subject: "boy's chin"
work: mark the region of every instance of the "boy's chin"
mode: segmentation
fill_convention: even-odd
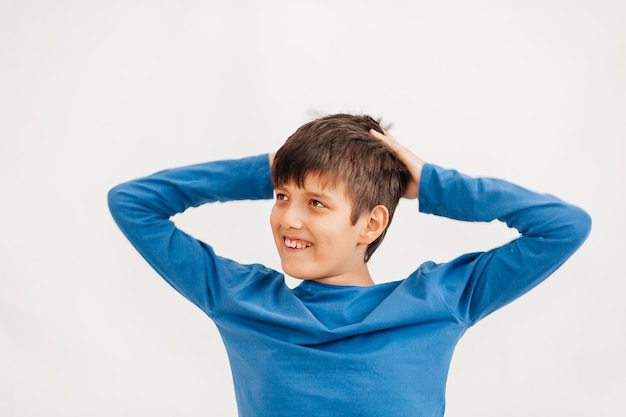
[[[316,275],[310,274],[310,271],[302,270],[305,268],[299,268],[283,264],[282,267],[284,273],[289,276],[295,279],[303,281],[312,281],[317,280],[322,278]]]
[[[312,281],[318,279],[317,277],[313,277],[294,272],[292,272],[283,269],[283,272],[288,276],[297,280],[304,281]]]

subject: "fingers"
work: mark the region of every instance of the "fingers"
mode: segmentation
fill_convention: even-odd
[[[369,130],[370,136],[371,134],[374,138],[382,140],[384,139],[384,134],[382,134],[373,128]],[[389,132],[384,131],[387,133]]]
[[[397,142],[389,132],[385,130],[383,130],[384,134],[379,132],[378,131],[374,129],[370,129],[369,134],[370,132],[370,135],[379,140],[383,141],[384,143],[388,143],[393,141]]]
[[[384,134],[379,132],[374,129],[370,129],[369,133],[374,138],[379,140],[391,149],[394,153],[400,157],[403,152],[399,143],[387,130],[383,130]]]
[[[409,149],[401,144],[390,134],[385,129],[383,134],[373,129],[372,128],[369,132],[371,136],[379,140],[387,146],[405,165],[411,174],[412,178],[405,193],[404,197],[409,198],[417,198],[421,173],[424,163],[420,158]]]

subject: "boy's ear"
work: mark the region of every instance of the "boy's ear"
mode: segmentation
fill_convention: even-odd
[[[361,240],[360,242],[368,245],[378,238],[383,233],[389,222],[389,212],[386,206],[382,205],[378,205],[372,209],[365,219],[366,221],[361,232]]]

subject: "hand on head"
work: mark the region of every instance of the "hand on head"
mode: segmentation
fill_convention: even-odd
[[[381,141],[405,164],[412,176],[411,180],[403,197],[409,199],[414,199],[418,197],[420,176],[424,163],[425,162],[409,149],[398,142],[388,131],[384,130],[384,135],[373,129],[371,129],[369,133],[373,137]]]

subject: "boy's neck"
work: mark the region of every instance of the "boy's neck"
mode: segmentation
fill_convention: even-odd
[[[353,273],[337,276],[322,278],[313,279],[313,281],[329,285],[346,286],[372,286],[376,284],[372,279],[366,264],[364,264],[363,269],[359,268],[359,271],[354,271]]]

